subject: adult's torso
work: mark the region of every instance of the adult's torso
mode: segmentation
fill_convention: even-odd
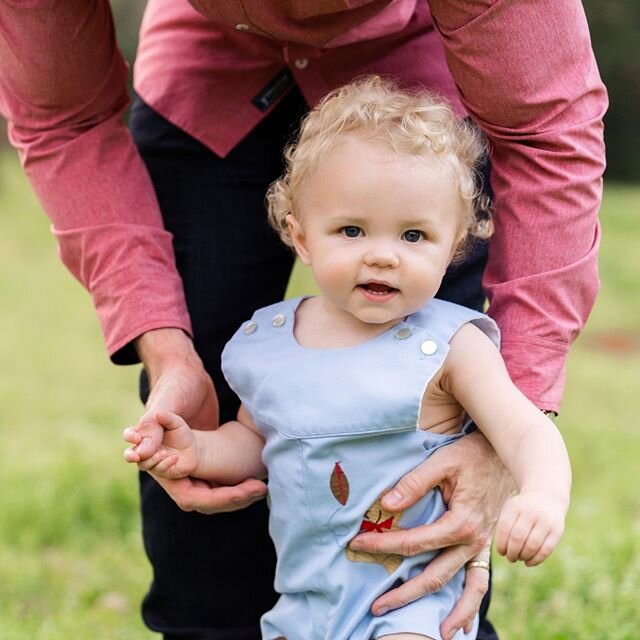
[[[405,86],[431,89],[448,98],[459,112],[463,113],[426,0],[319,0],[312,2],[265,0],[258,2],[199,0],[149,0],[142,25],[139,49],[135,67],[135,88],[144,100],[165,117],[223,157],[266,115],[293,82],[300,87],[308,103],[313,105],[330,90],[362,74],[373,73],[394,76]]]

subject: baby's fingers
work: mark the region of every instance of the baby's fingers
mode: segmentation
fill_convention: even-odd
[[[496,528],[496,549],[500,555],[504,556],[511,562],[518,560],[528,538],[532,528],[532,524],[531,519],[516,506],[515,501],[508,501],[504,507]]]
[[[175,464],[177,457],[176,455],[170,456],[168,451],[163,448],[155,452],[153,455],[146,459],[138,461],[138,468],[143,471],[152,471],[155,473],[163,474],[163,470]],[[171,463],[162,465],[166,460],[171,459]]]
[[[142,460],[147,459],[157,451],[157,445],[154,445],[152,438],[145,436],[135,427],[128,427],[122,432],[123,439],[133,445],[125,450],[123,455],[126,461],[132,463],[138,463]]]
[[[515,562],[520,558],[532,528],[530,521],[526,518],[520,516],[513,526],[509,535],[507,543],[505,557],[511,562]]]
[[[179,459],[179,456],[175,455],[167,455],[167,456],[148,469],[144,469],[158,476],[172,479],[176,475],[171,473]],[[139,463],[139,468],[141,468]]]
[[[143,437],[135,427],[128,427],[123,430],[122,436],[125,441],[135,445],[139,444]]]
[[[508,503],[503,509],[496,526],[495,535],[495,542],[496,550],[501,556],[506,556],[508,543],[511,532],[518,518],[518,510],[509,509]]]
[[[548,558],[557,545],[560,539],[562,534],[561,532],[551,531],[546,536],[531,558],[525,561],[526,566],[531,567],[538,565]]]
[[[126,462],[133,463],[137,463],[140,461],[140,457],[136,450],[136,446],[133,446],[128,448],[123,452],[123,456]]]
[[[538,523],[531,528],[527,538],[524,543],[517,559],[527,563],[531,561],[539,552],[549,533],[549,528],[542,526]]]

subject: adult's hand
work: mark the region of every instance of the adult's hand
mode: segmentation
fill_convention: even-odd
[[[439,487],[449,509],[434,523],[405,530],[388,532],[383,535],[375,533],[360,534],[350,542],[351,548],[376,553],[390,553],[411,556],[427,551],[443,549],[425,568],[424,572],[395,589],[384,594],[373,603],[372,610],[374,614],[381,615],[389,610],[398,608],[423,596],[441,589],[464,564],[474,558],[488,545],[502,506],[513,489],[512,479],[483,434],[474,432],[434,452],[429,459],[406,475],[382,499],[383,508],[390,511],[401,511],[411,506],[435,487]],[[463,594],[453,610],[441,625],[441,632],[445,640],[461,628],[469,629],[488,586],[488,571],[476,568],[467,572]]]
[[[205,514],[210,514],[233,511],[245,508],[255,502],[264,498],[267,492],[265,483],[255,479],[248,479],[235,486],[220,486],[211,484],[203,480],[188,477],[176,480],[158,477],[152,472],[148,472],[158,482],[183,511],[195,511]]]
[[[137,429],[142,437],[135,448],[143,459],[158,448],[163,436],[163,428],[155,418],[158,411],[169,411],[180,415],[195,429],[213,429],[218,426],[219,416],[217,396],[211,379],[205,369],[189,337],[182,330],[169,328],[150,331],[137,338],[136,348],[147,372],[151,391],[144,412],[137,425]],[[204,481],[191,478],[172,480],[153,476],[182,510],[195,511],[207,514],[241,509],[266,496],[266,485],[259,480],[249,479],[235,486],[229,487],[211,485]]]

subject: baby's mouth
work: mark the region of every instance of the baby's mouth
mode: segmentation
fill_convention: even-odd
[[[398,291],[399,290],[385,283],[375,282],[369,282],[358,285],[358,289],[359,288],[368,293],[372,295],[384,296]]]

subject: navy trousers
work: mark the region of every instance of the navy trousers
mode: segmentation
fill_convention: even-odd
[[[222,421],[234,418],[239,402],[226,384],[220,370],[220,354],[225,343],[254,309],[282,300],[293,263],[292,253],[269,227],[265,217],[264,196],[268,185],[282,173],[282,148],[293,136],[307,106],[299,90],[294,87],[260,124],[223,159],[160,116],[137,97],[130,116],[133,136],[154,184],[166,228],[174,235],[174,247],[193,327],[196,348],[214,382],[219,397]],[[275,553],[267,532],[267,508],[263,501],[241,511],[210,516],[182,512],[150,477],[143,473],[140,478],[144,546],[154,570],[152,584],[143,604],[143,618],[149,627],[164,634],[166,640],[259,640],[259,617],[277,600],[273,588]],[[448,273],[438,296],[479,309],[483,301],[480,279],[486,259],[486,247],[478,246],[467,262]],[[492,640],[498,638],[487,621],[481,624],[480,640]],[[144,371],[141,377],[141,399],[146,400],[148,388]],[[485,614],[488,596],[482,609]]]

